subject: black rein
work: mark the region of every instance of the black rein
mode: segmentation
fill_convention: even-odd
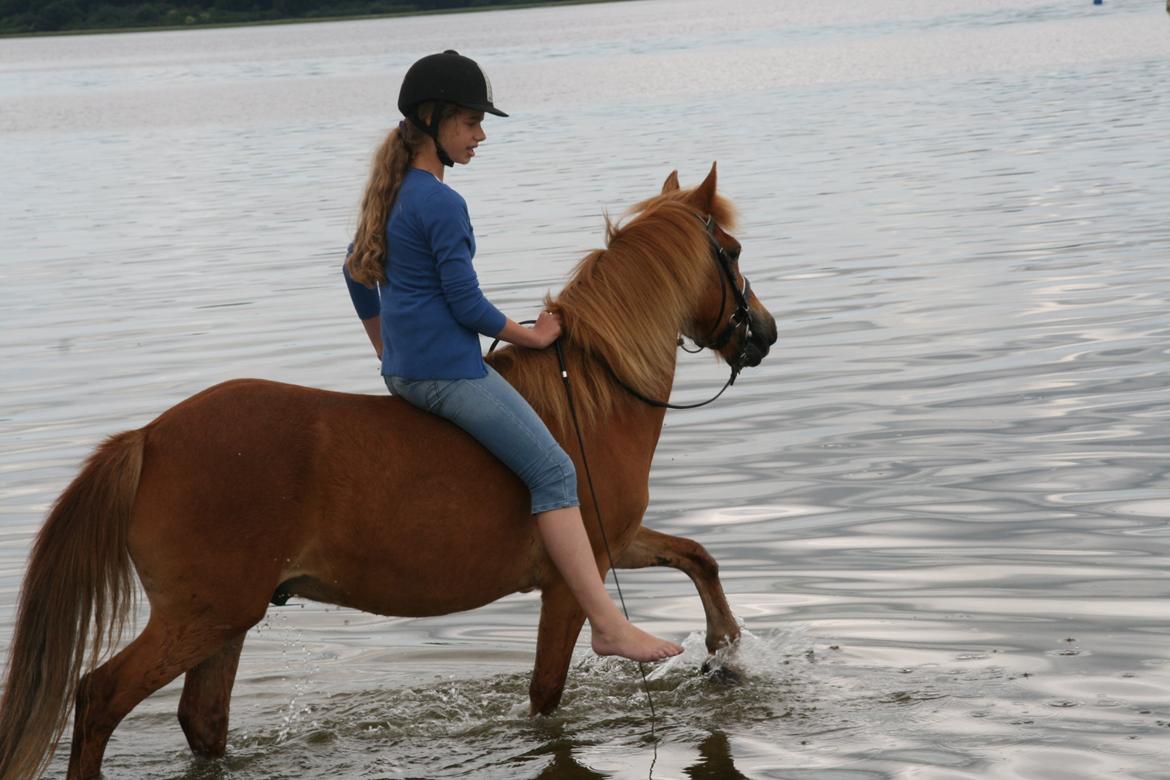
[[[676,404],[647,397],[628,385],[606,364],[607,369],[615,382],[629,394],[644,403],[653,407],[684,410],[699,408],[714,402],[733,384],[745,363],[746,337],[751,331],[752,316],[747,299],[751,292],[750,282],[744,276],[742,289],[736,285],[730,258],[724,248],[715,238],[716,223],[712,216],[698,218],[704,223],[712,251],[712,256],[720,272],[721,289],[730,286],[736,307],[717,336],[700,343],[696,341],[697,350],[686,349],[680,337],[679,344],[685,351],[696,352],[706,349],[718,350],[724,347],[741,328],[746,329],[744,350],[732,361],[729,379],[715,395],[706,401],[688,404]],[[559,339],[556,343],[559,366],[563,377],[568,374]],[[726,294],[721,297],[721,308],[716,322],[721,324],[726,306]],[[488,354],[492,353],[501,341],[497,337],[489,347]],[[532,319],[520,324],[533,324]]]

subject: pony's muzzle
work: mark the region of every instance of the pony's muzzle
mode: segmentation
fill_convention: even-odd
[[[774,318],[766,311],[762,312],[756,311],[753,306],[747,332],[742,336],[747,340],[742,349],[743,367],[757,367],[769,353],[771,345],[775,343],[778,337],[776,324]]]

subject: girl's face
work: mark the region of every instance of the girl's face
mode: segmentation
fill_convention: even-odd
[[[442,123],[439,133],[439,139],[445,151],[454,162],[466,165],[475,155],[475,148],[487,137],[482,128],[483,112],[460,108],[457,113]]]

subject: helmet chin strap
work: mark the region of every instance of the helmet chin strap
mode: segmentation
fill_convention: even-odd
[[[434,121],[429,124],[424,122],[416,114],[412,113],[411,117],[408,117],[409,121],[428,135],[434,142],[439,161],[446,167],[453,167],[454,162],[445,151],[439,139],[439,121]]]

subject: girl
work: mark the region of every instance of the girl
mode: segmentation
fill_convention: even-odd
[[[343,270],[354,306],[381,361],[387,389],[414,405],[445,418],[467,431],[522,479],[531,491],[532,509],[543,545],[589,619],[594,652],[642,661],[660,660],[683,652],[679,645],[650,635],[629,623],[608,596],[597,569],[579,511],[574,465],[527,402],[481,358],[479,333],[525,347],[542,350],[559,338],[561,326],[557,316],[543,311],[531,329],[508,319],[482,295],[472,263],[476,243],[464,199],[443,182],[445,167],[468,164],[486,137],[481,125],[485,113],[508,116],[493,105],[490,81],[474,61],[450,50],[422,58],[406,72],[397,104],[405,118],[389,134],[376,155],[362,204],[358,230]]]

